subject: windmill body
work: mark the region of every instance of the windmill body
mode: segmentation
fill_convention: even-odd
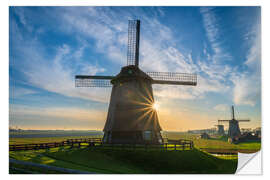
[[[112,91],[108,114],[106,122],[104,129],[104,136],[103,141],[107,143],[130,143],[130,142],[139,144],[140,143],[150,142],[153,143],[158,143],[162,142],[161,133],[160,135],[161,128],[159,124],[156,110],[152,108],[153,103],[154,105],[154,100],[151,82],[152,82],[152,78],[138,68],[138,67],[130,65],[122,68],[121,72],[112,81],[113,86]]]
[[[128,32],[128,43],[127,66],[123,67],[118,75],[114,76],[97,76],[77,75],[75,78],[75,83],[76,87],[112,87],[112,89],[107,119],[103,130],[104,132],[103,142],[106,143],[132,144],[130,143],[138,144],[142,143],[157,144],[162,143],[162,138],[160,132],[162,130],[159,123],[157,112],[153,105],[155,103],[152,88],[152,84],[192,85],[195,86],[197,83],[197,76],[194,74],[189,74],[165,72],[143,72],[139,67],[139,48],[140,26],[140,20],[129,21]]]
[[[229,123],[228,136],[232,138],[237,137],[238,137],[242,134],[241,133],[239,126],[239,122],[237,120],[233,119],[234,120],[230,120]]]

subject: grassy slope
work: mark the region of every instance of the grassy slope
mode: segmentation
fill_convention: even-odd
[[[217,158],[197,150],[187,151],[161,151],[157,150],[153,151],[145,151],[141,150],[133,151],[124,150],[90,149],[85,148],[77,149],[68,149],[60,150],[56,148],[46,152],[42,150],[38,151],[10,152],[10,157],[15,159],[35,162],[50,165],[99,173],[129,173],[133,174],[140,173],[153,173],[157,174],[170,173],[174,173],[178,174],[185,173],[234,173],[237,166],[237,160],[226,160]]]

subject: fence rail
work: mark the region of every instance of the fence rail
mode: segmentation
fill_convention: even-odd
[[[86,146],[98,148],[100,147],[104,148],[121,149],[146,149],[144,150],[153,149],[175,150],[184,150],[193,149],[194,145],[193,146],[193,142],[194,141],[181,139],[177,140],[163,139],[163,143],[154,145],[145,143],[145,144],[106,144],[102,142],[102,138],[82,138],[78,139],[68,139],[64,141],[60,142],[45,143],[31,144],[21,144],[9,145],[9,149],[10,151],[31,150],[48,149],[58,147],[69,146],[72,148],[76,146],[77,147]]]

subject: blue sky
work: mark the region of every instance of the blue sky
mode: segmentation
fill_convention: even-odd
[[[261,20],[259,7],[10,7],[9,12],[10,42],[9,47],[10,125],[28,129],[102,129],[105,123],[111,88],[74,88],[74,76],[78,74],[93,75],[115,75],[119,72],[121,67],[126,65],[127,37],[128,19],[141,19],[140,69],[147,71],[196,73],[198,77],[198,83],[197,87],[154,85],[154,96],[160,107],[158,111],[160,124],[164,130],[173,130],[178,131],[213,127],[219,118],[230,118],[229,106],[236,105],[236,117],[251,119],[251,123],[243,123],[241,127],[260,127],[261,115]]]

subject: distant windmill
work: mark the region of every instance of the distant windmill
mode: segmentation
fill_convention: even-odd
[[[143,72],[139,67],[139,51],[140,29],[140,20],[130,20],[128,26],[128,39],[127,62],[127,66],[121,68],[120,73],[115,76],[99,76],[77,75],[75,78],[75,83],[76,87],[112,87],[112,91],[106,123],[103,130],[104,132],[103,143],[150,143],[157,144],[162,142],[162,138],[160,133],[161,129],[155,107],[155,103],[153,95],[152,84],[190,85],[196,86],[197,82],[197,74],[189,74],[166,72]]]
[[[220,135],[224,135],[225,133],[224,129],[224,125],[223,125],[217,124],[219,125],[214,125],[217,126],[218,130],[218,134]]]
[[[218,120],[219,123],[225,122],[229,122],[229,126],[228,135],[232,140],[233,138],[233,140],[241,135],[241,132],[239,126],[239,122],[248,122],[251,120],[236,120],[235,117],[234,110],[234,106],[232,106],[232,119],[230,120]]]

